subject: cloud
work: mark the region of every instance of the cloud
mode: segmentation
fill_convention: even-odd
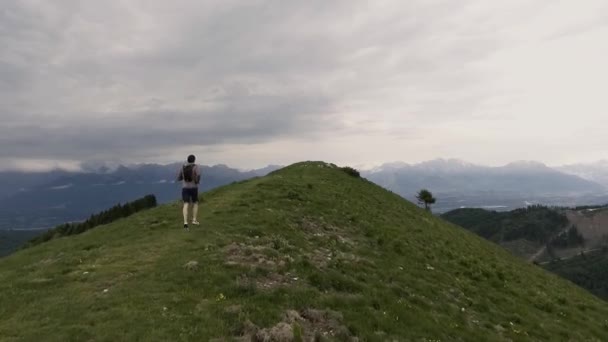
[[[476,130],[495,128],[497,121],[515,129],[508,117],[522,125],[524,118],[534,114],[539,122],[547,119],[544,113],[530,114],[553,95],[550,91],[533,103],[528,99],[537,89],[525,84],[535,81],[545,87],[545,80],[535,79],[533,71],[543,63],[539,58],[526,58],[526,50],[549,59],[532,45],[552,44],[552,54],[563,52],[572,37],[600,35],[607,21],[601,15],[602,1],[590,1],[589,5],[520,0],[502,3],[477,0],[373,1],[314,1],[300,2],[272,0],[233,1],[139,0],[53,2],[26,0],[4,4],[0,16],[0,114],[0,145],[0,160],[57,160],[64,162],[107,159],[118,160],[164,161],[176,158],[188,150],[204,151],[217,160],[235,160],[243,164],[283,162],[288,158],[314,157],[310,150],[333,160],[348,155],[358,164],[374,158],[403,159],[391,146],[414,158],[427,158],[457,150],[465,157],[483,158],[473,143]],[[508,148],[500,131],[488,144],[502,150]],[[425,145],[425,137],[438,129],[444,135]],[[567,119],[555,131],[561,134],[570,123]],[[574,8],[578,16],[562,22]],[[236,146],[249,152],[245,155],[232,151]],[[268,160],[274,156],[283,156],[281,160]]]
[[[91,113],[92,118],[74,117],[64,121],[55,121],[45,125],[26,123],[0,127],[0,144],[13,148],[0,150],[0,158],[8,158],[16,155],[22,157],[26,156],[38,158],[46,156],[50,153],[57,158],[84,158],[99,157],[110,158],[117,155],[129,155],[130,151],[142,152],[152,151],[173,146],[214,145],[225,143],[254,143],[293,134],[312,138],[326,130],[339,127],[334,123],[326,122],[331,116],[318,117],[317,113],[326,109],[327,103],[318,98],[307,99],[302,96],[296,104],[281,97],[263,96],[245,96],[226,102],[217,102],[213,110],[183,111],[156,110],[125,113]]]

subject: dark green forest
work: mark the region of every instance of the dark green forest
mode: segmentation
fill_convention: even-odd
[[[566,248],[576,246],[583,246],[585,242],[583,237],[580,233],[575,225],[572,225],[568,230],[563,232],[551,239],[550,243],[551,247],[556,248]]]
[[[598,251],[583,253],[573,258],[565,260],[555,260],[547,264],[543,265],[546,269],[559,275],[588,290],[603,299],[608,300],[608,248],[604,248]]]
[[[536,205],[507,212],[499,212],[470,208],[453,210],[440,216],[450,222],[463,227],[489,240],[499,243],[523,239],[541,244],[553,244],[552,240],[555,235],[566,228],[569,223],[568,218],[561,211],[548,207]],[[578,231],[572,226],[565,236],[561,236],[557,244],[561,247],[570,244],[580,244]]]

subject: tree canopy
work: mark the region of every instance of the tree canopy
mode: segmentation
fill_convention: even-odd
[[[425,189],[421,189],[418,193],[416,197],[418,201],[419,204],[424,205],[426,210],[430,210],[430,206],[435,203],[436,203],[436,198],[434,198],[432,194],[429,190]]]

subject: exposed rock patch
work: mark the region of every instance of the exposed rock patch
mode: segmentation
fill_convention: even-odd
[[[331,340],[336,339],[355,342],[359,340],[352,335],[347,327],[343,323],[343,317],[341,313],[332,311],[309,309],[301,311],[289,310],[284,313],[282,321],[271,327],[267,328],[260,328],[248,320],[243,324],[241,335],[229,340],[263,342],[283,342],[300,341],[311,342],[320,340],[325,338]]]
[[[198,270],[199,264],[197,261],[188,261],[184,266],[185,269],[192,271]]]

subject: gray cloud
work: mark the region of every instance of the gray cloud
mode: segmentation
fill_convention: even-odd
[[[352,140],[354,145],[388,136],[400,141],[421,139],[422,132],[438,122],[459,124],[481,118],[489,120],[503,115],[511,102],[523,95],[502,78],[510,66],[496,56],[521,44],[519,30],[553,7],[551,2],[514,1],[507,4],[490,4],[482,0],[382,1],[285,1],[281,0],[223,1],[152,0],[51,2],[26,0],[3,4],[0,13],[0,98],[0,145],[0,160],[23,159],[151,159],[161,151],[194,146],[222,152],[221,146],[232,144],[273,146],[279,152],[284,141],[300,140],[318,144],[336,136]],[[571,23],[537,33],[539,39],[576,29],[580,23]],[[601,20],[580,32],[601,27]]]
[[[28,123],[0,127],[0,144],[14,148],[0,150],[0,158],[21,157],[26,156],[36,158],[48,157],[49,150],[58,158],[86,158],[92,150],[98,156],[108,157],[119,156],[127,151],[156,151],[160,148],[189,145],[214,145],[226,143],[249,143],[262,142],[268,139],[295,134],[312,138],[326,131],[334,131],[341,128],[332,119],[331,115],[319,117],[318,113],[327,109],[329,105],[326,100],[318,97],[308,98],[300,97],[297,102],[287,98],[268,96],[249,96],[238,95],[227,97],[226,102],[216,102],[213,111],[152,111],[121,113],[114,113],[105,119],[103,113],[93,113],[94,117],[91,121],[86,118],[72,118],[68,121],[42,125]]]

